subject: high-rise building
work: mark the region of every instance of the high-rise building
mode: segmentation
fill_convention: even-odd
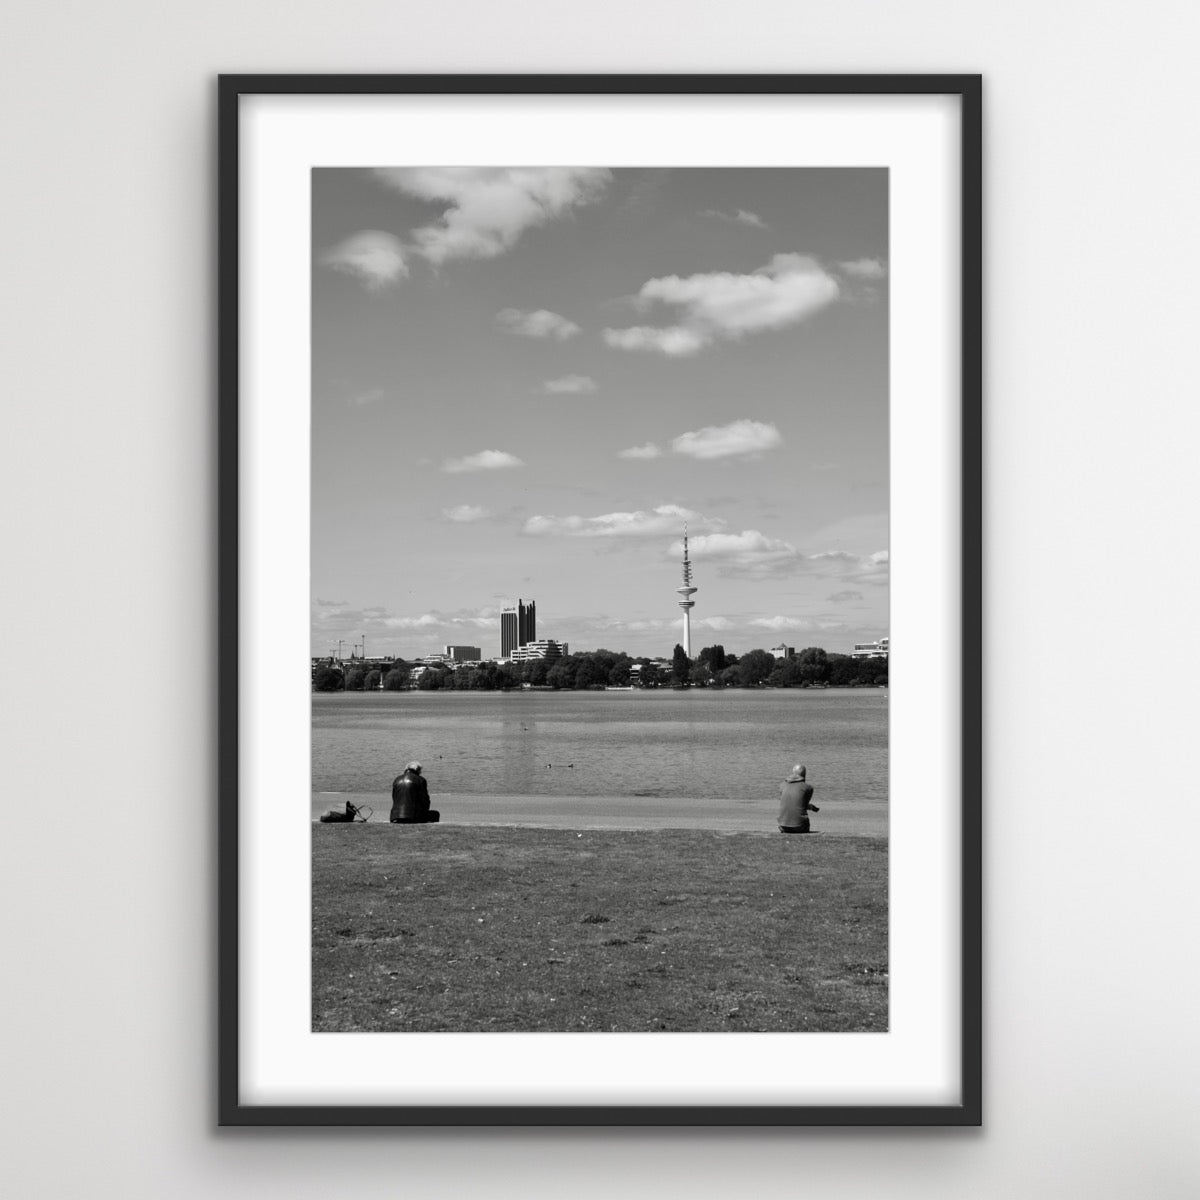
[[[524,645],[535,640],[536,636],[535,603],[531,600],[524,608],[524,613],[519,612],[518,633],[518,640],[520,645]],[[519,600],[518,609],[522,608]]]
[[[443,650],[447,659],[454,662],[475,662],[481,659],[481,648],[476,646],[458,645],[446,645]]]
[[[688,537],[686,523],[683,541],[683,585],[675,590],[683,598],[678,602],[683,612],[682,632],[683,636],[682,645],[687,658],[691,659],[690,616],[690,611],[695,604],[691,597],[698,589],[692,585],[691,566],[688,553]]]
[[[509,658],[514,650],[536,639],[536,605],[532,600],[526,604],[520,598],[516,607],[503,609],[501,615],[501,657]]]

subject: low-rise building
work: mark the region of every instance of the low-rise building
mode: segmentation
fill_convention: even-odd
[[[889,637],[884,637],[874,642],[855,644],[854,648],[851,653],[852,658],[889,658]]]
[[[475,662],[481,660],[481,648],[477,646],[457,645],[445,645],[444,650],[444,656],[448,661],[460,663]]]
[[[553,639],[544,639],[528,642],[521,646],[513,648],[509,656],[510,661],[514,663],[539,660],[551,661],[570,653],[567,643],[560,643]]]

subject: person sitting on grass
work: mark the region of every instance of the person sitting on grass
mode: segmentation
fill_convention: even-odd
[[[819,812],[818,807],[810,802],[814,792],[814,787],[806,782],[806,766],[797,763],[780,788],[781,804],[778,820],[779,831],[786,833],[810,833],[809,812]]]
[[[422,768],[420,762],[410,762],[401,775],[397,776],[392,785],[392,806],[390,816],[391,823],[411,824],[439,822],[441,813],[431,809],[428,785],[422,774]]]

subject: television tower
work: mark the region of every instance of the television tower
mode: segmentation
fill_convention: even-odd
[[[692,585],[691,565],[688,554],[688,541],[686,522],[683,541],[683,585],[675,590],[683,598],[678,602],[683,612],[683,639],[682,643],[686,656],[691,660],[690,612],[695,602],[690,598],[698,589]]]

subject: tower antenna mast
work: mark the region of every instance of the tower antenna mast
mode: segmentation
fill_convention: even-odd
[[[698,589],[692,583],[692,570],[689,557],[687,524],[685,523],[683,542],[683,585],[675,590],[682,598],[678,603],[683,612],[682,630],[684,651],[689,660],[692,656],[691,649],[690,613],[695,603],[691,598]]]

